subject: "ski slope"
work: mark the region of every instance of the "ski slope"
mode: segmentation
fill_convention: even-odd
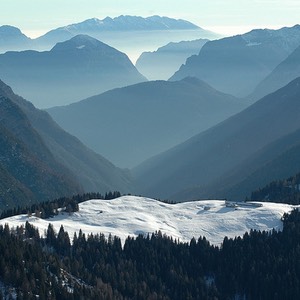
[[[38,228],[41,235],[44,235],[49,223],[52,223],[57,233],[62,224],[66,232],[67,230],[71,239],[80,229],[86,234],[92,233],[95,234],[100,233],[116,235],[121,238],[123,243],[128,236],[135,236],[142,234],[152,233],[159,230],[164,234],[171,236],[183,242],[188,242],[194,237],[205,236],[210,243],[218,245],[222,242],[225,236],[233,238],[236,236],[241,236],[247,231],[251,229],[263,230],[282,229],[282,223],[280,220],[284,213],[292,210],[295,206],[285,204],[269,203],[265,203],[260,207],[251,206],[225,207],[225,201],[215,200],[196,201],[174,204],[166,204],[153,199],[133,196],[125,196],[112,200],[90,200],[79,204],[79,211],[71,214],[65,213],[61,213],[53,218],[45,220],[38,218],[34,216],[22,215],[15,216],[0,220],[0,225],[7,223],[11,227],[19,226],[28,221],[33,225]]]

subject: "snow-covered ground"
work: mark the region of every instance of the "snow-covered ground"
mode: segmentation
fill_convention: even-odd
[[[63,213],[50,219],[44,220],[38,218],[34,216],[20,215],[0,220],[0,224],[8,223],[12,227],[19,226],[27,221],[39,229],[42,236],[51,221],[57,232],[62,224],[69,234],[70,238],[81,229],[85,234],[94,233],[104,233],[107,237],[109,233],[120,237],[124,241],[129,236],[136,236],[141,233],[144,234],[151,233],[159,230],[167,235],[178,239],[181,241],[189,241],[194,237],[205,236],[212,244],[220,244],[226,236],[230,237],[241,236],[247,231],[251,229],[264,230],[270,230],[274,228],[277,230],[282,230],[282,223],[280,220],[284,213],[292,210],[294,206],[285,204],[265,203],[260,207],[243,206],[233,207],[226,207],[224,201],[216,200],[210,200],[189,202],[174,204],[168,204],[147,198],[131,196],[125,196],[112,200],[90,200],[79,204],[79,211],[73,214]]]

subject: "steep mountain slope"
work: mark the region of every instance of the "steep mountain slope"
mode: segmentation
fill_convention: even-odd
[[[187,78],[178,82],[157,81],[142,83],[110,91],[65,107],[57,107],[47,110],[57,123],[66,130],[79,138],[96,151],[102,154],[118,165],[129,167],[136,165],[144,160],[169,148],[181,142],[195,134],[223,120],[246,107],[246,103],[228,95],[218,92],[200,80],[193,78]]]
[[[131,180],[129,173],[118,168],[101,156],[84,146],[80,141],[63,130],[52,120],[48,113],[37,109],[29,102],[14,94],[10,87],[0,81],[0,95],[10,99],[20,107],[29,120],[32,126],[40,136],[51,154],[59,163],[69,170],[80,184],[84,191],[97,191],[104,193],[112,190],[118,190],[123,193],[129,193]]]
[[[195,76],[205,81],[218,90],[237,96],[248,96],[254,89],[271,71],[300,45],[300,25],[289,28],[284,28],[277,30],[254,30],[245,34],[209,42],[205,44],[198,55],[190,57],[184,65],[172,76],[170,80],[178,80],[188,76]]]
[[[32,41],[32,40],[22,33],[19,28],[7,25],[2,25],[4,26],[0,26],[0,52],[5,52],[11,50],[15,50],[15,51],[27,49],[31,47],[33,42]]]
[[[138,167],[134,171],[140,185],[144,186],[142,192],[153,197],[168,197],[177,194],[176,199],[187,199],[213,196],[218,188],[218,184],[223,181],[217,179],[228,177],[231,171],[240,166],[245,173],[239,173],[240,182],[252,173],[247,173],[248,169],[241,164],[271,143],[292,133],[300,128],[300,77],[283,88],[274,93],[267,96],[235,116],[200,134],[164,153],[147,161]],[[267,161],[263,160],[260,164],[260,167]],[[208,185],[210,186],[209,192],[205,191]],[[226,187],[230,187],[230,181]],[[184,193],[179,193],[184,190]]]
[[[95,234],[104,233],[106,237],[110,234],[120,237],[123,243],[128,236],[136,236],[140,234],[146,235],[160,230],[162,233],[184,242],[189,242],[193,237],[197,239],[200,236],[204,236],[210,243],[219,245],[222,243],[225,236],[230,237],[242,236],[245,232],[251,229],[272,231],[272,229],[281,230],[282,227],[281,217],[293,209],[292,205],[273,203],[265,203],[261,206],[249,205],[240,205],[237,210],[233,207],[226,207],[224,201],[216,200],[197,201],[174,204],[163,203],[153,199],[131,196],[126,196],[111,200],[90,200],[79,204],[79,211],[71,215],[67,214],[59,215],[45,221],[34,216],[20,215],[4,219],[0,221],[0,225],[9,224],[10,228],[23,225],[28,221],[38,228],[42,236],[47,229],[50,222],[57,233],[62,225],[72,239],[76,231],[78,236],[79,229],[87,235],[91,233]]]
[[[79,35],[65,42],[57,44],[51,51],[41,52],[34,51],[14,52],[9,52],[0,55],[0,77],[11,86],[19,94],[30,100],[39,107],[46,107],[70,103],[115,87],[119,87],[147,80],[136,70],[126,55],[107,45],[93,38],[83,35]]]
[[[151,52],[143,52],[137,61],[135,65],[139,71],[149,79],[154,80],[161,79],[166,80],[176,72],[180,67],[186,60],[186,59],[192,55],[198,54],[201,49],[205,43],[210,40],[204,39],[197,39],[199,40],[187,41],[182,41],[177,43],[171,42],[164,46],[159,48],[155,51]]]
[[[254,91],[249,97],[254,100],[256,100],[284,86],[296,78],[300,76],[300,47],[298,47],[282,62],[258,85]]]
[[[1,157],[0,161],[1,191],[1,199],[0,208],[16,206],[20,204],[25,204],[24,201],[28,202],[33,201],[43,201],[67,195],[71,195],[82,191],[74,176],[69,171],[56,161],[36,131],[34,130],[26,116],[17,105],[13,103],[10,99],[0,95],[0,133]]]

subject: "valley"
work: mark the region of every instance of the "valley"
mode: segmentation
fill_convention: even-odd
[[[205,9],[210,3],[178,4],[182,11],[161,2],[158,6],[173,18],[161,14],[151,1],[147,14],[138,3],[134,11],[144,11],[142,15],[124,14],[129,10],[121,2],[105,17],[104,3],[81,6],[75,1],[67,10],[63,1],[48,11],[44,21],[36,16],[31,20],[45,27],[41,36],[30,37],[23,33],[29,31],[22,21],[25,13],[0,27],[0,299],[107,299],[111,300],[144,299],[231,299],[299,299],[300,295],[300,224],[300,25],[292,20],[293,11],[289,11],[290,21],[260,22],[259,13],[268,3],[250,2],[261,7],[254,15],[247,0],[243,2],[251,17],[251,30],[242,33],[243,23],[238,24],[239,32],[224,36],[212,30],[225,15],[234,22],[248,19],[242,9],[239,16],[231,3],[225,8],[221,2],[213,8],[214,14]],[[300,9],[299,4],[288,5],[280,7],[280,17],[289,8]],[[264,21],[279,8],[275,5],[263,17]],[[199,26],[200,15],[205,26]],[[81,11],[80,17],[73,9]]]

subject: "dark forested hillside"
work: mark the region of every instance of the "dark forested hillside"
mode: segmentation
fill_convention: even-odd
[[[74,176],[61,164],[56,161],[51,153],[48,149],[39,135],[31,125],[27,117],[21,109],[7,97],[0,96],[0,144],[1,148],[0,161],[1,186],[0,195],[0,209],[30,202],[43,201],[65,195],[71,195],[74,193],[82,191]]]
[[[106,239],[104,235],[86,236],[81,232],[74,236],[72,245],[67,232],[61,227],[58,233],[49,225],[44,238],[28,223],[23,227],[10,231],[8,226],[0,227],[0,279],[4,286],[3,292],[7,295],[14,292],[18,299],[36,299],[36,294],[41,299],[234,299],[238,298],[251,299],[299,299],[300,295],[300,214],[299,210],[294,210],[291,214],[283,216],[283,232],[262,232],[252,231],[232,240],[225,238],[221,247],[212,247],[205,238],[193,239],[188,243],[181,243],[165,236],[158,232],[147,237],[139,236],[135,239],[128,237],[123,248],[119,238],[110,236]]]
[[[51,162],[52,167],[56,163],[55,172],[64,170],[63,174],[72,174],[73,180],[82,186],[82,189],[71,188],[72,194],[84,191],[87,192],[99,192],[104,193],[113,190],[119,190],[124,193],[129,193],[130,177],[127,171],[124,171],[116,167],[106,159],[89,149],[80,141],[60,128],[51,118],[47,113],[36,108],[29,102],[14,93],[11,88],[0,80],[0,95],[6,99],[6,103],[11,103],[11,114],[9,118],[6,110],[6,118],[4,118],[4,105],[1,106],[1,125],[5,121],[6,123],[17,137],[45,164]],[[51,199],[70,194],[56,194],[46,199]],[[40,185],[36,182],[36,189],[42,189]],[[40,201],[45,201],[45,198]]]
[[[292,176],[287,179],[274,181],[264,187],[256,190],[251,193],[251,200],[267,201],[274,202],[292,204],[296,205],[300,203],[300,173]]]

